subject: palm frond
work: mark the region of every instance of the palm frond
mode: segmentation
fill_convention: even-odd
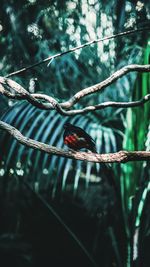
[[[90,182],[96,182],[101,180],[101,176],[103,176],[103,169],[100,164],[94,164],[86,163],[50,155],[42,152],[31,149],[17,143],[18,142],[7,135],[7,146],[3,144],[7,134],[3,134],[0,143],[1,150],[3,151],[3,160],[5,159],[5,155],[7,155],[7,159],[5,161],[5,167],[8,171],[12,167],[15,171],[15,167],[19,165],[25,175],[31,179],[31,172],[32,174],[32,182],[38,182],[46,188],[50,185],[53,187],[53,197],[55,195],[57,188],[60,184],[63,191],[68,183],[73,185],[73,191],[75,192],[78,187],[80,179],[85,182],[85,188],[87,188]],[[18,129],[26,136],[45,143],[62,148],[64,148],[62,132],[64,123],[69,120],[72,123],[83,128],[92,136],[96,143],[98,153],[107,153],[116,151],[118,146],[118,137],[120,140],[119,134],[115,130],[98,123],[98,124],[92,121],[91,116],[77,116],[70,119],[61,116],[55,111],[42,111],[25,102],[14,105],[1,119],[13,125]],[[41,180],[44,179],[44,184]]]

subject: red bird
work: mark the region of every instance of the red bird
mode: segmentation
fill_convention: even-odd
[[[70,148],[77,151],[78,150],[85,148],[95,153],[96,153],[96,147],[95,142],[90,135],[89,135],[81,128],[73,125],[69,123],[65,123],[64,126],[64,130],[65,128],[63,139],[64,137],[64,143]]]

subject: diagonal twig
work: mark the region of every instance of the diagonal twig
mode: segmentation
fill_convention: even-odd
[[[109,40],[114,38],[123,36],[139,32],[146,31],[150,30],[150,27],[146,27],[144,28],[143,28],[132,30],[127,31],[112,35],[107,37],[101,38],[96,39],[88,42],[79,46],[73,48],[67,51],[50,56],[46,58],[45,59],[35,63],[27,67],[23,67],[22,69],[15,71],[5,76],[6,77],[8,78],[9,77],[22,73],[35,67],[45,63],[54,59],[65,55],[69,53],[74,52],[82,48],[84,48],[90,45],[95,44],[102,41]]]

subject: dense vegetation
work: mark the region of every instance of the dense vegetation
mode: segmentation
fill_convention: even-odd
[[[150,236],[150,225],[149,198],[150,182],[149,163],[139,162],[124,164],[113,164],[112,169],[108,171],[103,164],[82,163],[78,161],[48,155],[20,145],[4,131],[0,131],[0,264],[5,267],[12,265],[17,267],[40,266],[76,266],[80,264],[84,266],[123,267],[148,267],[150,262],[149,252]],[[82,0],[78,1],[38,0],[15,0],[7,1],[1,0],[0,19],[0,66],[1,76],[5,76],[14,71],[33,64],[57,53],[62,52],[91,40],[110,35],[127,30],[145,27],[149,25],[150,12],[149,7],[149,1],[124,1],[116,0],[108,1]],[[121,149],[134,150],[150,150],[150,126],[149,121],[150,107],[149,103],[133,109],[112,108],[73,117],[63,117],[55,111],[46,111],[40,110],[25,102],[12,101],[0,96],[0,111],[1,119],[13,125],[26,136],[59,147],[64,147],[62,137],[63,125],[68,120],[89,132],[95,140],[99,153],[115,152]],[[148,30],[117,38],[95,44],[58,58],[48,63],[40,65],[11,78],[23,85],[29,92],[41,92],[55,97],[60,101],[69,99],[72,95],[82,89],[97,83],[105,79],[118,69],[129,64],[150,64],[150,44]],[[132,73],[124,76],[101,93],[83,99],[78,106],[91,105],[106,101],[126,101],[139,99],[150,92],[150,73],[138,74]],[[136,257],[136,236],[137,242],[138,255]]]

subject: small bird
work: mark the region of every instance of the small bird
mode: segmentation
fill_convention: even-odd
[[[63,137],[64,139],[64,143],[70,148],[77,151],[78,150],[85,148],[93,152],[93,153],[97,153],[96,151],[96,147],[95,142],[90,135],[85,132],[82,128],[75,126],[69,123],[65,123],[64,125],[64,129],[65,129]]]

